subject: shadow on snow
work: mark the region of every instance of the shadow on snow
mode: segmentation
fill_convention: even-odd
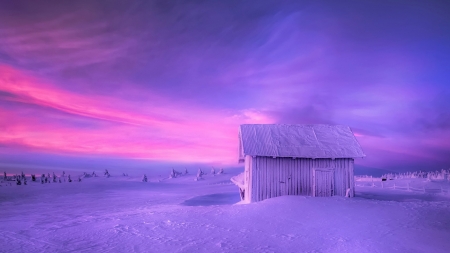
[[[213,194],[198,196],[184,201],[181,205],[192,206],[203,206],[222,205],[229,205],[234,204],[240,201],[240,199],[239,194],[235,193],[221,193],[217,194]]]

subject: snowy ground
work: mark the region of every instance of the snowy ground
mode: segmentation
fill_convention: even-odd
[[[239,201],[238,189],[228,179],[237,172],[214,177],[208,174],[203,181],[194,181],[194,175],[158,182],[158,178],[150,177],[148,183],[141,182],[141,177],[124,177],[120,176],[88,178],[80,182],[43,184],[30,182],[25,186],[7,186],[4,182],[0,188],[0,252],[450,252],[450,194],[398,190],[371,186],[371,182],[365,182],[357,187],[357,197],[350,199],[340,197],[318,198],[295,196],[286,196],[245,205],[233,205]],[[440,186],[449,186],[447,181]]]

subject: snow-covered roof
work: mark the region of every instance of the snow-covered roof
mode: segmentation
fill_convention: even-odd
[[[351,130],[348,126],[336,125],[325,125],[321,124],[313,125],[298,125],[276,124],[245,124],[240,126],[239,135],[240,147],[239,145],[240,161],[242,161],[245,155],[258,156],[281,157],[312,158],[349,158],[366,157],[362,149]]]

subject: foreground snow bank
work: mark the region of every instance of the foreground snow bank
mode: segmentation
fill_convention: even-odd
[[[2,252],[65,252],[69,251],[84,252],[438,252],[450,252],[450,203],[445,195],[402,191],[372,187],[356,187],[356,198],[317,198],[297,196],[284,196],[246,205],[235,205],[239,200],[238,190],[230,181],[231,175],[214,176],[206,175],[202,181],[194,181],[192,175],[159,182],[158,178],[149,178],[149,182],[143,184],[140,177],[89,178],[80,183],[54,184],[32,184],[25,186],[0,187],[0,243]]]

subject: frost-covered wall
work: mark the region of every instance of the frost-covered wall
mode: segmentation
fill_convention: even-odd
[[[350,196],[354,196],[353,165],[355,161],[351,158],[330,159],[290,158],[277,158],[258,156],[251,156],[247,155],[245,158],[245,177],[244,182],[246,187],[245,194],[245,200],[251,202],[258,201],[279,196],[288,195],[324,196],[328,194],[332,195],[345,196],[347,189],[350,189]],[[319,175],[318,173],[314,173],[314,170],[324,168],[329,169],[332,180],[331,193],[313,194],[313,191],[324,187],[324,184],[328,184],[325,179],[329,180],[329,175],[325,176],[320,176],[314,179],[314,174]]]

